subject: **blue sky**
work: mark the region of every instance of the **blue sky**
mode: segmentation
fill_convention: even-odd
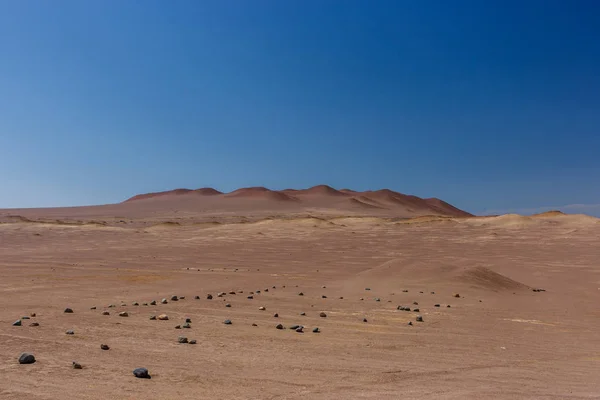
[[[210,186],[226,191],[243,186],[261,185],[277,189],[325,184],[362,190],[386,187],[424,197],[436,196],[474,213],[528,210],[563,207],[600,215],[600,17],[600,4],[594,1],[403,1],[308,0],[144,1],[0,1],[0,207],[66,206],[117,202],[141,192]]]

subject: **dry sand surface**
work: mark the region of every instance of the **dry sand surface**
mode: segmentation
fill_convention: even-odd
[[[317,209],[253,211],[254,204],[221,211],[170,196],[109,206],[37,210],[0,210],[0,338],[0,399],[397,399],[521,399],[542,398],[565,399],[600,398],[600,264],[600,225],[595,218],[554,213],[531,217],[513,215],[483,218],[434,215],[408,219],[363,212],[321,212]],[[17,360],[22,351],[34,354],[38,362],[21,366]],[[138,367],[148,368],[153,379],[136,379],[131,372]],[[178,344],[178,336],[197,340],[197,344]],[[32,313],[37,315],[13,327],[12,322]],[[150,320],[150,315],[168,314],[168,321]],[[174,329],[188,318],[192,320],[190,329]],[[314,196],[339,196],[347,201],[349,195],[319,193]],[[293,325],[304,325],[304,334],[288,328]],[[282,200],[271,194],[267,202],[303,200]],[[83,365],[83,370],[72,369],[73,360]],[[110,350],[100,350],[100,344],[110,345]],[[186,298],[171,302],[172,295]],[[410,307],[411,311],[398,310],[398,306]],[[142,305],[156,299],[157,305]],[[209,193],[200,196],[229,196]]]

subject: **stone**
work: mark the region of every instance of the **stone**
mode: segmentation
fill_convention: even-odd
[[[148,303],[145,302],[141,305],[145,306],[148,306]]]
[[[24,316],[20,318],[23,320],[27,320],[31,318],[28,316]]]
[[[121,317],[128,317],[129,315],[128,313],[124,311],[125,312],[120,312],[119,315]]]
[[[459,293],[455,293],[453,296],[456,298],[460,298],[461,297]]]
[[[192,322],[191,318],[186,318],[185,321],[185,323],[191,323]]]
[[[154,300],[150,302],[150,305],[155,306],[157,304],[156,300]]]
[[[259,326],[255,323],[252,323],[253,328],[254,327]]]
[[[298,333],[303,333],[303,327],[301,326],[295,329],[297,330],[294,330]]]
[[[300,315],[302,316],[306,316],[306,313],[305,312],[301,312]]]
[[[139,306],[139,303],[137,302],[132,303],[133,306]]]
[[[416,317],[416,321],[419,322],[423,322],[423,317],[421,315],[417,315]]]
[[[431,293],[432,295],[436,293],[434,292],[433,290]]]
[[[64,313],[73,313],[73,310],[70,308],[66,308],[64,311]]]
[[[403,311],[404,310],[404,306],[397,306],[397,310],[399,310]]]
[[[364,323],[368,322],[367,318],[363,318],[363,322],[366,322]]]
[[[195,300],[199,300],[200,298],[201,297],[196,295],[194,298]]]
[[[213,299],[213,296],[210,294],[208,294],[206,298],[209,300]]]
[[[322,298],[325,299],[328,297],[326,295],[322,295]]]
[[[32,364],[36,362],[35,356],[33,354],[27,353],[22,353],[19,358],[19,360],[18,358],[19,364]]]
[[[300,325],[291,325],[289,328],[289,329],[294,330],[295,330],[301,327]]]
[[[420,309],[418,308],[413,309],[414,312],[420,312]]]
[[[108,308],[112,308],[117,307],[113,304],[109,304],[108,307]]]
[[[103,310],[102,315],[110,315],[110,312],[108,311],[104,311]]]
[[[193,345],[197,343],[197,340],[193,339],[194,340],[190,340],[188,343]]]
[[[168,302],[169,301],[165,298],[164,297],[161,301],[162,304],[167,304]]]
[[[344,299],[344,297],[339,297],[340,300]]]
[[[376,302],[380,302],[380,298],[376,298],[374,299]]]
[[[407,293],[405,292],[407,292],[409,291],[405,289],[401,292]]]
[[[185,296],[179,296],[180,301],[181,300],[184,300],[185,298]]]
[[[413,324],[412,321],[409,321],[408,324],[410,326],[414,325]]]
[[[447,308],[451,308],[451,304],[450,306],[448,303]]]
[[[186,323],[183,325],[181,326],[186,329],[190,329],[191,327],[192,326],[188,323]]]
[[[160,320],[169,320],[169,319],[168,315],[164,314],[162,314],[158,316],[157,319]]]
[[[103,350],[109,350],[110,348],[109,346],[105,344],[101,344],[100,347]]]
[[[125,307],[128,305],[124,303],[120,305],[122,306],[120,307]]]
[[[237,293],[234,291],[230,291],[229,293],[230,295],[234,295]]]
[[[95,310],[98,308],[96,306],[92,306],[91,308],[90,306],[90,310]]]
[[[178,296],[174,295],[172,295],[170,299],[172,301],[177,301],[179,300]]]
[[[247,299],[253,299],[253,297],[254,296],[251,295],[247,296]]]
[[[262,292],[260,290],[256,290],[256,293],[259,294]]]
[[[434,307],[440,307],[440,304],[435,304]]]
[[[177,325],[176,324],[175,329],[181,329],[181,325]]]
[[[33,322],[28,326],[33,327],[38,327],[39,325],[39,323],[37,322]]]
[[[147,369],[145,368],[137,368],[133,370],[133,374],[136,378],[145,379],[149,379],[151,378]]]
[[[370,291],[372,289],[368,287],[364,289],[367,291]]]
[[[74,361],[72,363],[72,368],[75,369],[81,369],[83,368],[82,365]]]
[[[153,315],[148,318],[151,320],[155,320],[158,318],[154,315]]]
[[[14,322],[13,322],[12,326],[22,326],[22,323],[20,319],[18,320]]]
[[[183,343],[188,343],[188,339],[186,337],[180,336],[178,338],[178,343],[185,344]]]
[[[72,330],[67,330],[66,333],[68,335],[74,335],[74,331]]]
[[[267,292],[269,292],[269,290],[270,289],[266,288],[262,291]]]
[[[232,321],[228,319],[227,319],[222,323],[226,325],[231,325],[232,323]]]
[[[276,329],[280,330],[284,329],[284,326],[282,324],[278,324],[277,326],[276,324]]]
[[[313,328],[312,332],[315,333],[320,333],[320,329],[318,327],[314,327],[316,328]]]
[[[225,306],[225,307],[230,308],[231,306],[230,302],[229,304],[228,302]]]
[[[223,292],[221,292],[217,294],[217,297],[221,297],[225,296],[225,293]]]
[[[30,313],[30,317],[36,317],[36,313],[34,312],[32,313]]]
[[[418,302],[415,301],[411,304],[415,305],[418,305]]]
[[[323,318],[327,317],[327,314],[324,312],[320,312],[319,316]]]
[[[262,306],[258,308],[260,309],[258,310],[264,311],[267,309],[263,306]]]
[[[361,297],[359,300],[363,301],[365,299]]]
[[[304,296],[304,294],[305,293],[301,292],[297,294],[300,296]]]
[[[279,317],[278,313],[276,313],[272,316],[275,318],[278,318]]]

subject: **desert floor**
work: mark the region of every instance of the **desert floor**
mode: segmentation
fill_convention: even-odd
[[[286,218],[244,223],[212,222],[181,225],[130,220],[105,223],[67,223],[52,219],[6,218],[0,225],[0,399],[399,399],[567,399],[600,398],[600,223],[592,217],[559,215],[534,218],[506,216],[488,218],[391,220],[383,218]],[[22,352],[33,352],[38,362],[23,366],[16,361]],[[153,379],[136,379],[131,372],[136,367],[147,367]],[[304,333],[275,329],[276,324],[305,326]],[[22,327],[12,326],[13,321],[36,312],[35,318],[22,320]],[[179,335],[199,341],[196,345],[178,343]],[[185,296],[182,300],[161,304],[162,297]],[[169,321],[149,320],[150,315],[168,314]],[[190,317],[192,329],[174,329]],[[421,309],[417,312],[396,310],[399,305]],[[80,371],[71,367],[72,360],[84,365]],[[109,344],[109,351],[100,350],[100,344]],[[120,311],[127,311],[130,317],[118,317]],[[157,306],[141,305],[157,299]],[[218,292],[236,291],[219,298]],[[75,313],[63,313],[69,306]]]

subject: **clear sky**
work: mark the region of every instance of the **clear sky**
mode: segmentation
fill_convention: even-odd
[[[322,183],[359,190],[387,188],[424,197],[439,197],[471,212],[536,211],[549,207],[600,215],[600,5],[597,1],[533,0],[528,1],[302,0],[190,0],[16,1],[0,0],[0,207],[66,206],[117,202],[141,192],[210,186],[226,191],[245,186],[265,186],[275,189],[307,187]]]

